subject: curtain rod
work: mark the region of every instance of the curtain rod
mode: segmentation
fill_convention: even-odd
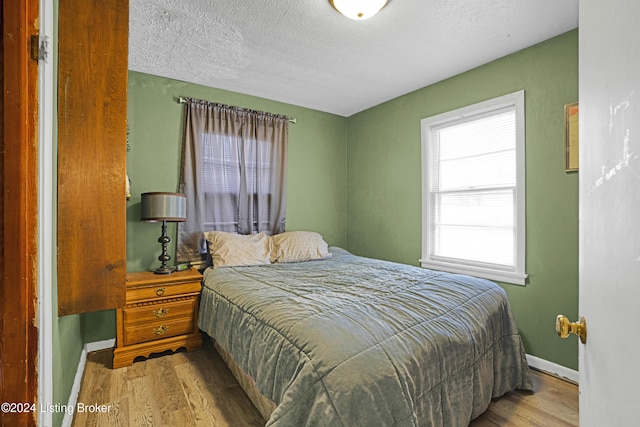
[[[178,99],[178,103],[182,104],[187,103],[187,98],[183,97],[179,97]],[[296,118],[288,118],[289,123],[296,124],[297,122]]]

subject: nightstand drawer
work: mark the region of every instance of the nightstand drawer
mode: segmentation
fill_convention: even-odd
[[[123,309],[124,323],[126,328],[139,324],[147,324],[161,320],[166,322],[181,317],[194,317],[196,306],[198,300],[196,296],[185,297],[149,302],[138,303],[127,306]]]
[[[179,335],[190,334],[195,331],[194,317],[190,317],[180,318],[165,322],[157,322],[134,326],[125,328],[124,335],[124,345],[132,345],[138,343],[162,339]]]
[[[197,282],[192,281],[191,282],[164,284],[159,284],[152,286],[148,286],[136,288],[128,288],[126,294],[126,302],[128,304],[142,300],[165,298],[178,295],[193,294],[199,293],[201,289],[201,285],[199,281]]]

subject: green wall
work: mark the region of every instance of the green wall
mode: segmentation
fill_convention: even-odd
[[[564,173],[564,146],[563,105],[578,100],[578,34],[575,30],[532,47],[364,111],[349,118],[347,143],[347,248],[357,254],[417,265],[421,254],[421,119],[515,91],[524,89],[526,106],[527,271],[529,280],[526,286],[502,285],[507,292],[523,338],[527,353],[576,370],[578,345],[574,339],[560,340],[554,330],[555,316],[562,313],[577,319],[578,296],[578,173]]]
[[[57,296],[55,296],[53,303],[53,326],[52,330],[53,356],[53,387],[52,392],[54,401],[46,403],[66,405],[68,403],[79,362],[82,352],[84,344],[82,329],[81,315],[73,315],[61,317],[57,317]],[[61,425],[65,414],[63,411],[53,412],[53,426],[57,426]]]

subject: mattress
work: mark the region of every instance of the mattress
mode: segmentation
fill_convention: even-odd
[[[321,261],[241,267],[208,268],[204,274],[199,325],[234,361],[260,392],[274,407],[267,420],[267,426],[417,426],[422,425],[463,426],[486,410],[492,399],[515,389],[531,390],[532,386],[522,342],[505,293],[501,287],[487,280],[356,256],[340,248],[331,248],[332,257]]]

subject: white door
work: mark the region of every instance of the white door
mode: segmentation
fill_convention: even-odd
[[[640,0],[580,0],[579,36],[580,214],[580,314],[586,318],[588,334],[586,345],[579,344],[580,398],[580,426],[640,426],[640,367],[636,364],[640,357],[640,205],[640,25]]]

